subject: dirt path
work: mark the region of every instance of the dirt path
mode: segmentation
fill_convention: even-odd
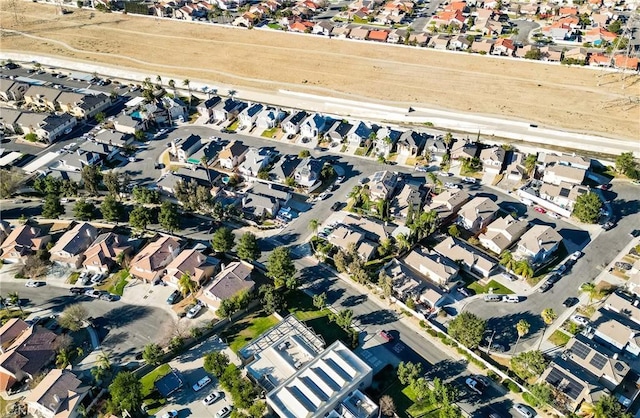
[[[15,23],[9,0],[0,0],[0,17],[2,22],[1,45],[3,50],[51,55],[132,68],[176,79],[228,84],[271,91],[286,89],[347,98],[362,98],[392,105],[423,105],[527,120],[576,131],[637,140],[640,136],[640,108],[630,103],[628,98],[640,96],[639,76],[628,77],[623,83],[619,74],[523,61],[496,59],[474,55],[441,53],[432,50],[347,41],[259,30],[245,30],[82,10],[63,16],[56,16],[54,7],[30,2],[19,2],[19,23]]]

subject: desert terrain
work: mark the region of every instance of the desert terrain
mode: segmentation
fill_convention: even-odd
[[[174,79],[178,85],[184,79],[270,91],[282,89],[403,106],[428,106],[525,120],[574,131],[637,141],[640,136],[640,77],[636,75],[623,77],[617,73],[516,60],[494,59],[477,55],[444,53],[422,48],[397,47],[369,42],[353,42],[316,36],[304,36],[260,29],[246,30],[80,9],[63,16],[57,15],[55,6],[15,0],[0,0],[1,37],[0,48],[4,51],[49,55],[146,71],[153,80],[157,74]]]

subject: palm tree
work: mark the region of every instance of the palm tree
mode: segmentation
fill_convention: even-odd
[[[402,253],[403,250],[408,249],[409,249],[411,245],[406,235],[401,233],[396,236],[396,243],[398,251],[398,253]]]
[[[177,94],[175,81],[172,79],[171,78],[168,82],[169,87],[173,89],[174,93],[174,97],[177,98]]]
[[[19,293],[16,291],[8,294],[8,299],[10,304],[18,306],[21,312],[23,312],[23,310],[20,304],[20,300]]]
[[[544,338],[546,331],[547,327],[553,323],[557,318],[557,315],[553,309],[549,308],[542,310],[541,315],[542,319],[545,324],[545,328],[542,335],[538,348],[539,348]]]
[[[185,297],[189,294],[193,293],[196,289],[196,283],[192,280],[189,272],[185,272],[180,278],[178,284],[183,297]]]
[[[182,84],[188,88],[189,102],[189,106],[191,106],[191,95],[190,84],[190,80],[188,79],[184,79],[186,80],[183,80]]]
[[[427,175],[430,180],[434,185],[434,189],[437,195],[438,194],[442,191],[442,182],[433,172],[429,172]]]
[[[158,84],[158,86],[161,86],[162,84],[162,78],[159,74],[158,76],[157,74],[156,81]]]
[[[518,352],[517,351],[517,346],[521,337],[525,336],[529,332],[530,328],[530,325],[526,320],[522,319],[516,324],[516,328],[518,335],[518,336],[514,349],[514,353]]]
[[[237,94],[238,92],[236,90],[230,89],[232,90],[228,90],[228,94],[229,98],[233,99]]]
[[[8,299],[1,296],[0,297],[0,307],[5,307],[3,308],[7,311],[9,310],[8,303]]]
[[[505,250],[500,256],[500,262],[499,260],[500,265],[504,266],[507,270],[513,271],[517,263],[517,262],[514,258],[512,253],[508,250]]]
[[[103,351],[98,356],[96,363],[97,363],[97,367],[106,371],[112,370],[111,369],[111,364],[110,359],[108,354]]]
[[[584,401],[580,406],[578,413],[578,416],[585,418],[595,418],[596,414],[596,412],[594,404]]]
[[[213,186],[213,185],[210,172],[209,169],[209,160],[206,155],[203,155],[200,160],[201,165],[206,169],[208,179],[211,186],[212,188]]]
[[[535,170],[536,165],[537,161],[537,155],[535,154],[529,154],[526,158],[524,162],[524,167],[526,171],[527,176],[531,178],[532,174]]]
[[[589,282],[581,285],[579,290],[582,292],[587,293],[589,296],[589,304],[591,304],[592,300],[595,298],[598,293],[595,283]]]
[[[68,349],[66,348],[62,348],[64,349],[59,350],[57,355],[56,358],[56,365],[60,367],[62,369],[66,368],[69,365],[70,361],[70,353]]]
[[[521,260],[516,263],[514,271],[517,274],[521,276],[525,279],[529,279],[529,278],[533,277],[534,271],[533,269],[527,260]]]
[[[314,234],[314,236],[317,236],[319,225],[319,220],[314,218],[309,221],[308,227]],[[312,249],[315,254],[315,249],[313,243],[313,239],[309,242],[311,242]]]

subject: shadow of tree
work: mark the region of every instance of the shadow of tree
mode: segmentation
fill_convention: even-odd
[[[346,298],[342,303],[342,305],[348,307],[352,307],[362,303],[368,300],[368,296],[365,294],[361,294],[363,295],[353,295]]]
[[[354,317],[362,324],[365,325],[381,325],[393,322],[399,319],[395,311],[387,309],[374,311]]]
[[[154,311],[150,308],[145,306],[125,305],[113,309],[103,315],[103,319],[112,327],[121,327],[142,319],[150,315]]]

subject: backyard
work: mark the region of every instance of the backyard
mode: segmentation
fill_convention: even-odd
[[[257,311],[247,315],[247,316],[229,326],[220,335],[225,339],[232,350],[237,353],[240,349],[252,340],[279,322],[277,318],[273,315],[267,315],[262,311]]]

